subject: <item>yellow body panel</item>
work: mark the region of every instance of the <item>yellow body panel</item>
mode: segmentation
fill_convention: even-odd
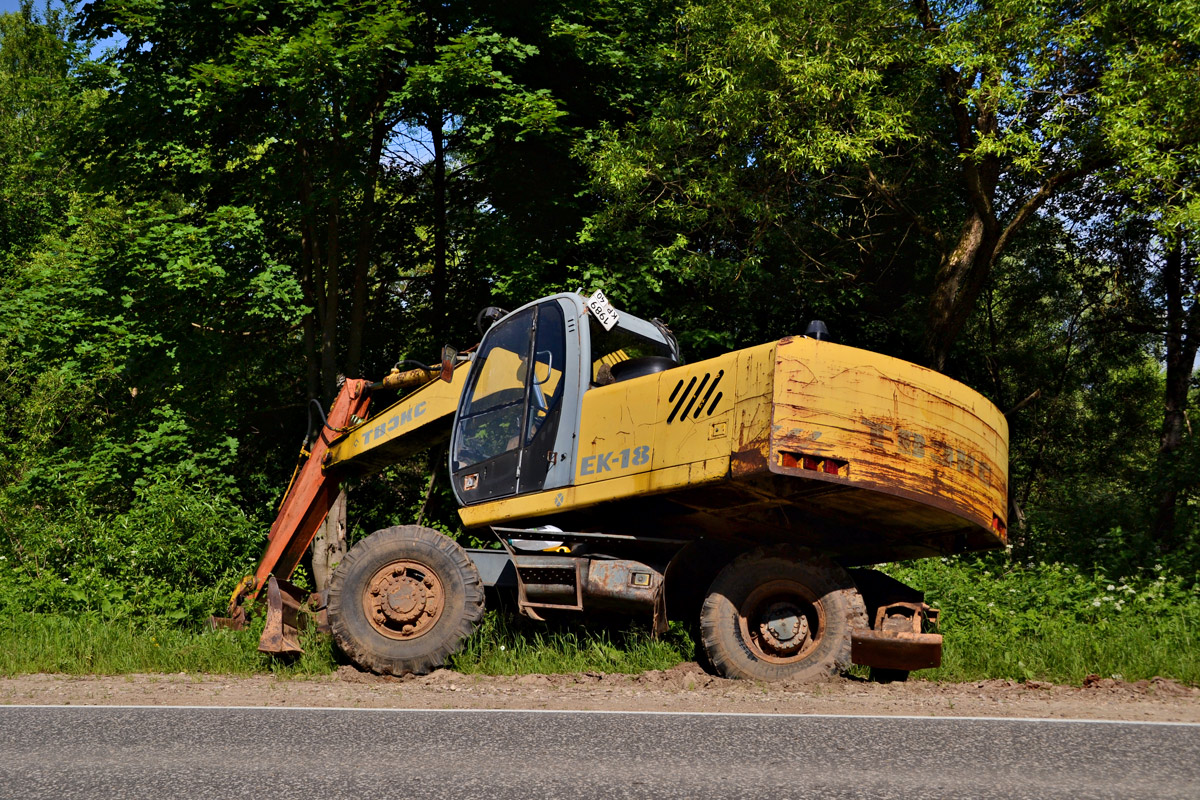
[[[435,380],[418,388],[337,439],[330,448],[326,461],[326,469],[335,466],[361,470],[378,468],[394,462],[397,457],[420,450],[449,437],[449,423],[457,409],[458,402],[469,373],[468,365],[462,364],[455,368],[451,382]]]
[[[459,514],[465,525],[471,527],[544,516],[587,507],[622,498],[646,496],[720,482],[728,475],[728,457],[722,457],[699,462],[638,473],[577,486],[553,489],[521,496],[511,497],[460,509]]]
[[[937,372],[884,355],[804,338],[780,341],[777,351],[770,461],[772,471],[794,475],[813,474],[800,462],[804,456],[825,461],[817,478],[909,498],[957,513],[1003,537],[1007,509],[1008,429],[1004,415],[979,393]]]
[[[781,340],[655,374],[589,390],[582,401],[574,486],[488,502],[459,511],[466,526],[509,523],[628,503],[649,495],[671,493],[672,503],[640,507],[622,519],[682,535],[702,529],[736,534],[790,536],[868,563],[876,552],[899,557],[995,547],[1003,545],[1007,482],[1007,425],[999,410],[979,394],[950,378],[910,363],[860,349],[800,338]],[[575,526],[604,517],[574,517]]]
[[[732,380],[723,376],[733,371],[738,354],[730,354],[712,360],[711,377],[701,387],[699,378],[686,398],[674,370],[593,389],[585,393],[582,402],[576,469],[576,485],[605,482],[623,476],[729,456],[728,425],[733,403]],[[674,423],[687,411],[688,418],[704,417],[705,425],[668,424],[667,420],[682,398],[683,402],[676,411]]]

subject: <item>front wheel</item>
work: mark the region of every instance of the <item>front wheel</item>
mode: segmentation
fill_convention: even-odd
[[[381,674],[424,674],[444,664],[447,658],[459,649],[483,616],[484,592],[477,568],[459,545],[437,531],[417,526],[398,526],[377,531],[355,546],[335,571],[329,588],[328,613],[332,634],[340,649],[358,666]]]
[[[820,679],[843,671],[850,666],[851,630],[867,627],[866,608],[851,578],[843,569],[829,561],[787,546],[758,549],[738,557],[717,575],[702,606],[700,618],[702,642],[710,663],[725,677],[771,681]]]

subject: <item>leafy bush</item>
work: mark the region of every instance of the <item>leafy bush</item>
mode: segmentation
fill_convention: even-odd
[[[9,613],[22,610],[46,613],[86,614],[108,619],[163,617],[170,620],[198,622],[223,605],[223,599],[240,576],[252,570],[262,544],[262,530],[229,500],[173,481],[154,483],[138,490],[137,500],[128,512],[102,517],[83,504],[52,513],[41,507],[23,507],[8,499],[0,507],[0,578],[6,590],[0,596],[0,608]]]

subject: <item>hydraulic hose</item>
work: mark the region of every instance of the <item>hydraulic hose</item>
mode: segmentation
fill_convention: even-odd
[[[328,424],[326,415],[321,404],[318,399],[314,398],[309,401],[308,408],[308,421],[305,438],[302,442],[302,450],[307,449],[309,443],[313,441],[315,437],[313,421],[313,411],[314,407],[323,427],[336,434],[340,434],[345,432],[350,428],[334,428]]]

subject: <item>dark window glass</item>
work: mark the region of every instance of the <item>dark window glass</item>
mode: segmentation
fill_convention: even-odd
[[[529,444],[546,421],[554,416],[563,392],[565,359],[565,333],[562,312],[556,303],[547,303],[539,307],[539,313],[534,358],[534,372],[530,389],[530,410],[525,443]]]
[[[672,358],[671,348],[662,342],[654,341],[617,327],[607,332],[589,313],[591,339],[592,383],[599,385],[604,385],[612,382],[611,367],[622,361],[649,356],[657,356]]]
[[[467,390],[470,399],[458,422],[457,448],[454,457],[454,469],[483,462],[518,447],[524,408],[525,384],[529,361],[534,309],[529,309],[503,323],[502,328],[493,331],[478,356],[472,383]]]

